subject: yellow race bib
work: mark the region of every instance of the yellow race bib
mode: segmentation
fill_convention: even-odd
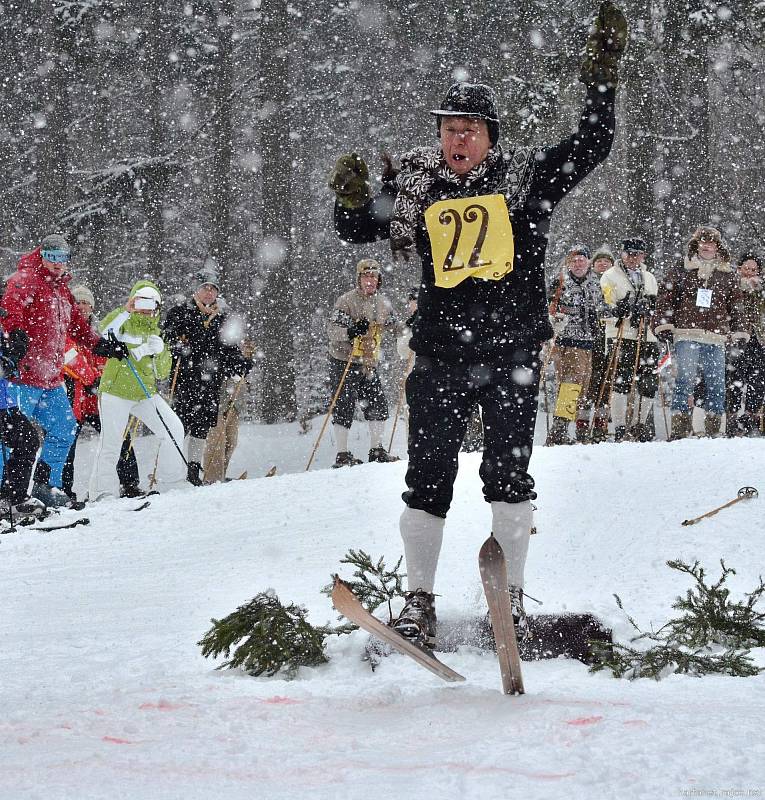
[[[362,337],[357,337],[353,340],[352,355],[358,358],[367,358],[375,361],[379,360],[380,354],[382,334],[382,328],[378,322],[371,322],[369,329],[368,334]]]
[[[438,201],[429,207],[424,215],[432,250],[436,286],[443,288],[453,288],[467,278],[473,277],[491,280],[500,280],[513,269],[514,245],[513,231],[504,196],[498,194]]]

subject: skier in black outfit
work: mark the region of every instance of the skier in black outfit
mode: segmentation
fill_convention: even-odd
[[[410,346],[417,356],[405,388],[410,412],[406,506],[400,521],[409,587],[403,611],[393,626],[402,634],[427,647],[435,641],[434,581],[446,514],[451,502],[459,449],[473,405],[481,403],[485,432],[485,448],[480,472],[485,500],[491,504],[494,534],[505,552],[516,620],[525,618],[522,606],[523,573],[531,528],[534,482],[528,470],[537,410],[540,346],[553,335],[547,313],[544,261],[550,218],[556,204],[609,154],[615,132],[614,104],[618,62],[626,44],[627,26],[623,13],[610,2],[603,2],[589,37],[580,78],[588,90],[576,133],[551,148],[503,150],[499,144],[499,116],[493,90],[482,84],[454,83],[435,115],[440,141],[439,147],[421,147],[402,156],[400,172],[385,171],[382,194],[372,198],[366,165],[355,153],[339,158],[329,182],[336,194],[335,227],[342,240],[360,244],[389,237],[394,259],[405,262],[414,251],[421,259],[423,277]]]
[[[17,365],[27,351],[28,337],[25,331],[17,328],[6,334],[0,328],[0,436],[2,448],[0,455],[3,465],[2,484],[0,488],[0,517],[10,516],[10,509],[19,514],[35,513],[44,507],[40,502],[28,497],[29,484],[40,440],[36,428],[19,409],[9,389],[8,378],[17,372]]]
[[[195,485],[202,485],[201,466],[207,434],[216,425],[222,382],[235,375],[245,376],[252,367],[252,361],[243,356],[238,346],[239,333],[231,331],[230,344],[225,342],[228,316],[224,311],[218,297],[219,288],[217,273],[207,266],[198,273],[196,289],[191,299],[171,309],[167,315],[164,332],[173,352],[173,366],[172,375],[176,375],[173,408],[183,424],[188,440],[188,481]]]

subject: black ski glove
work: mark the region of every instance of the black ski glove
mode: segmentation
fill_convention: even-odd
[[[21,329],[15,329],[4,336],[0,333],[1,340],[0,359],[0,378],[12,376],[17,370],[18,362],[23,358],[26,353],[28,345],[28,335]]]
[[[94,355],[106,358],[113,358],[121,360],[128,358],[130,354],[127,345],[119,341],[116,337],[113,331],[110,330],[107,337],[102,337],[94,347],[92,351]]]
[[[616,303],[614,310],[614,312],[618,322],[629,315],[631,311],[631,296],[627,295]]]
[[[356,338],[367,334],[369,329],[369,321],[365,319],[361,319],[356,321],[348,327],[347,335],[349,340],[352,341]]]
[[[650,298],[643,296],[636,301],[632,311],[631,323],[632,327],[638,327],[641,320],[647,323],[652,311],[652,303]]]
[[[405,322],[406,328],[407,326],[410,330],[412,328],[417,317],[417,313],[415,310],[415,313],[410,316]]]
[[[655,333],[656,338],[661,342],[665,344],[669,347],[673,342],[673,331],[670,329],[664,329]]]

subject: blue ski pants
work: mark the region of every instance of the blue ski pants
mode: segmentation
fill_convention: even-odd
[[[77,423],[63,384],[52,389],[44,389],[21,384],[14,384],[11,391],[15,390],[18,407],[27,418],[38,423],[45,432],[40,459],[50,467],[50,486],[62,488],[62,473],[68,454],[77,432]]]

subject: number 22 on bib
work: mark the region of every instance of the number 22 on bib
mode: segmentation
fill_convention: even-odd
[[[432,250],[436,286],[443,288],[453,288],[466,279],[472,277],[490,280],[500,280],[513,269],[514,245],[513,231],[504,196],[493,195],[437,201],[426,210],[424,215]]]

